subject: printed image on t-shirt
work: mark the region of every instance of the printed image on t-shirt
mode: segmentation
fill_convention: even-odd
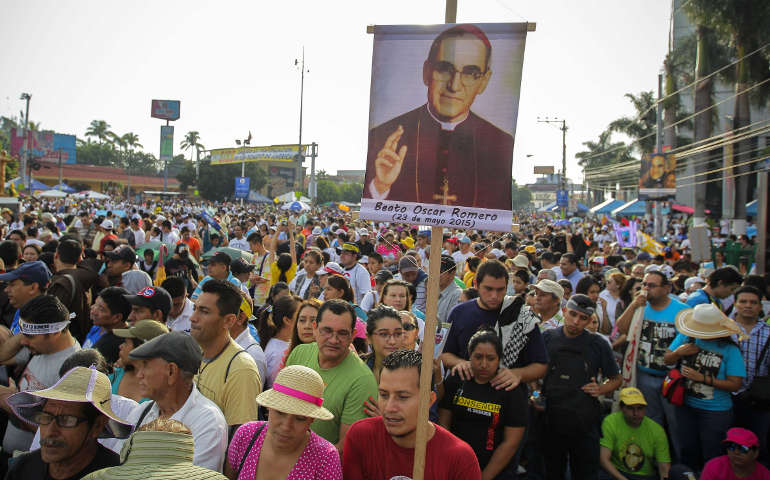
[[[628,472],[638,472],[644,467],[645,461],[645,455],[640,445],[630,442],[620,451],[620,458]]]
[[[682,365],[690,367],[706,375],[716,379],[723,360],[723,355],[719,353],[701,349],[698,353],[693,356],[687,357],[682,360]],[[685,383],[686,389],[686,393],[692,397],[704,400],[714,400],[714,387],[703,383],[697,382],[687,379]]]
[[[669,346],[677,334],[674,323],[656,322],[644,319],[642,325],[639,347],[638,362],[639,366],[663,371],[667,370],[664,360],[664,356]]]

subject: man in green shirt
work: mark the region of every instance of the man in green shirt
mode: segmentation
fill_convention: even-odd
[[[624,388],[620,393],[620,411],[608,415],[602,423],[602,431],[600,461],[603,470],[600,474],[600,479],[635,480],[646,480],[667,479],[671,462],[668,443],[664,429],[656,422],[645,416],[647,403],[641,391],[636,388]],[[657,464],[657,476],[654,470]]]
[[[323,379],[325,387],[323,398],[323,406],[334,414],[334,418],[330,420],[316,420],[310,428],[317,434],[334,444],[341,453],[346,433],[352,423],[365,417],[363,409],[364,403],[369,397],[376,398],[378,389],[377,383],[372,372],[366,365],[350,348],[354,336],[356,316],[352,305],[342,300],[329,300],[324,303],[318,313],[314,328],[315,342],[297,346],[288,357],[285,365],[304,365],[318,372]]]

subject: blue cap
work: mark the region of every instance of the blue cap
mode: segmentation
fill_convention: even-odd
[[[49,283],[51,277],[51,273],[45,263],[41,261],[24,262],[13,270],[4,274],[0,274],[0,281],[10,282],[17,279],[20,279],[26,283],[37,283],[44,287]]]

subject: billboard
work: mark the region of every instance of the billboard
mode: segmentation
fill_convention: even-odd
[[[172,162],[173,156],[173,143],[174,127],[170,125],[162,125],[161,127],[160,158],[161,162],[168,163]]]
[[[534,174],[537,174],[550,175],[554,174],[554,167],[552,166],[534,166]]]
[[[284,167],[270,166],[268,170],[269,177],[272,179],[284,179],[287,187],[293,187],[296,177],[296,169],[292,167]]]
[[[370,103],[368,151],[360,217],[366,219],[460,228],[471,228],[509,232],[512,224],[511,197],[512,157],[527,27],[526,23],[512,24],[484,24],[375,26]]]
[[[298,150],[297,144],[293,145],[279,145],[267,146],[227,148],[210,150],[211,160],[211,165],[220,165],[238,163],[245,161],[245,163],[266,161],[275,162],[295,162]],[[302,153],[303,157],[307,155],[312,145],[302,145]]]
[[[670,153],[653,153],[644,155],[641,162],[641,172],[638,186],[640,200],[666,200],[674,198],[676,194],[676,178],[675,174],[676,162],[676,158],[674,154]]]
[[[234,194],[235,198],[247,198],[249,194],[249,190],[250,178],[248,177],[235,177]]]
[[[72,135],[59,134],[52,131],[45,131],[39,132],[33,131],[29,131],[29,157],[40,160],[59,161],[59,153],[61,152],[62,163],[76,163],[76,137]],[[23,129],[11,128],[11,136],[10,155],[21,158],[27,151],[27,141]]]
[[[151,109],[151,117],[168,120],[178,120],[180,117],[180,101],[176,100],[152,100]]]

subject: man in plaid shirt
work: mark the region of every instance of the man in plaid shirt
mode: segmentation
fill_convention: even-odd
[[[770,458],[768,454],[767,436],[770,429],[770,412],[767,408],[750,404],[745,397],[745,393],[756,377],[769,375],[770,361],[770,348],[766,348],[770,335],[770,326],[760,318],[762,313],[761,292],[753,286],[744,286],[735,291],[735,319],[747,338],[738,342],[745,364],[747,374],[739,391],[734,394],[733,398],[734,402],[735,424],[753,431],[760,438],[760,461],[766,464]],[[737,336],[733,338],[738,341]]]

